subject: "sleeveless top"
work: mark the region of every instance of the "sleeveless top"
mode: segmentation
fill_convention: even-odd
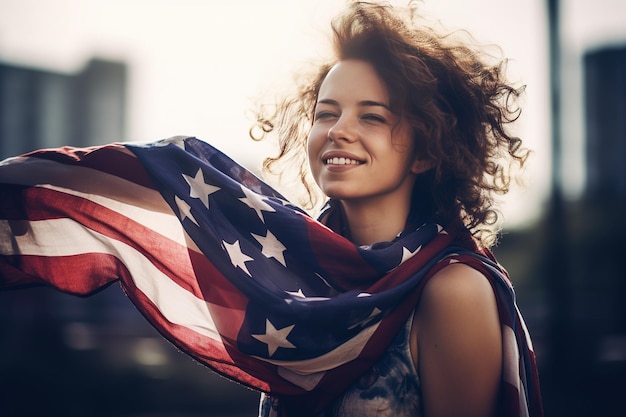
[[[411,316],[395,337],[393,342],[375,365],[336,400],[316,417],[418,417],[422,416],[421,397],[421,388],[418,374],[411,356],[410,345],[410,333],[413,317]],[[259,417],[272,417],[276,415],[274,405],[277,400],[262,393],[259,408]]]

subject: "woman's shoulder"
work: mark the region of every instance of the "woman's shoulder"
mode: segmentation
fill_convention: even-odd
[[[455,304],[460,303],[457,307],[461,308],[468,303],[473,304],[482,301],[495,301],[495,294],[491,283],[487,277],[480,271],[467,264],[459,262],[452,262],[442,268],[433,275],[426,284],[423,291],[421,304],[426,303],[429,305],[434,304],[431,308],[437,306],[444,308],[453,308]]]
[[[438,332],[442,329],[458,329],[450,336],[462,338],[463,334],[459,330],[466,329],[476,335],[477,331],[496,333],[500,328],[496,296],[490,280],[481,272],[465,263],[451,263],[435,273],[426,283],[416,310],[416,318],[415,322],[422,331],[427,332],[434,331]]]
[[[445,415],[489,415],[495,403],[501,370],[502,360],[501,327],[498,312],[496,296],[490,281],[483,273],[465,263],[451,263],[435,273],[426,284],[413,321],[412,342],[417,348],[417,362],[424,388],[424,396],[430,406],[428,411]],[[453,405],[448,398],[457,398]]]

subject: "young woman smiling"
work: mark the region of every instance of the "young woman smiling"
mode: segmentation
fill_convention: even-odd
[[[492,257],[487,248],[495,241],[495,232],[489,229],[497,217],[492,193],[506,193],[510,181],[506,163],[523,165],[529,152],[521,147],[521,140],[507,133],[506,124],[516,119],[519,111],[512,105],[521,91],[505,83],[503,64],[488,65],[477,50],[414,23],[412,10],[400,10],[388,6],[356,3],[333,22],[335,58],[320,67],[298,96],[284,102],[272,120],[258,119],[281,127],[281,155],[266,160],[266,168],[290,154],[306,151],[311,177],[328,200],[319,220],[362,248],[390,245],[423,223],[436,222],[456,236],[452,244]],[[427,278],[410,318],[378,363],[319,416],[485,416],[506,415],[502,375],[507,365],[503,353],[503,327],[498,310],[497,292],[489,275],[467,262],[448,259],[445,267],[438,266]],[[272,416],[269,397],[262,400],[261,417]],[[310,120],[309,128],[298,119]],[[300,172],[306,173],[304,160]]]
[[[267,170],[283,159],[295,158],[304,187],[314,203],[313,188],[319,188],[325,201],[317,220],[207,143],[191,137],[176,137],[147,144],[118,144],[82,149],[68,147],[34,152],[0,162],[0,289],[45,284],[69,293],[87,295],[118,280],[131,300],[161,334],[190,356],[229,378],[261,392],[260,417],[481,416],[541,417],[542,410],[534,352],[506,272],[489,251],[497,232],[491,228],[497,218],[493,195],[508,191],[511,165],[523,165],[528,153],[506,127],[519,115],[515,103],[521,91],[507,83],[501,63],[489,64],[477,50],[418,25],[412,10],[367,3],[353,3],[333,23],[335,55],[300,86],[297,94],[279,104],[276,115],[258,118],[264,133],[276,127],[281,152],[265,162]]]
[[[321,86],[314,116],[314,120],[308,139],[308,156],[312,174],[321,191],[328,197],[339,200],[349,221],[349,230],[353,242],[359,245],[368,245],[382,241],[390,241],[404,229],[410,206],[411,192],[417,175],[427,170],[432,164],[418,158],[408,124],[390,110],[389,99],[385,85],[367,61],[347,60],[338,63],[331,69]]]

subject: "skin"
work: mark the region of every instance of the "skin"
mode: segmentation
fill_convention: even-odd
[[[353,242],[362,246],[391,240],[404,229],[410,206],[411,191],[417,175],[433,165],[415,155],[413,140],[408,125],[390,111],[388,89],[368,62],[345,59],[332,68],[320,88],[314,121],[308,140],[309,161],[314,179],[327,196],[340,200],[346,214]],[[438,272],[427,284],[415,313],[411,333],[411,352],[421,379],[424,410],[426,417],[468,416],[490,416],[494,414],[502,366],[501,330],[494,293],[487,279],[479,272],[464,264],[451,264]]]
[[[320,87],[313,125],[308,138],[308,156],[312,173],[318,185],[327,196],[340,200],[349,221],[349,227],[354,243],[362,245],[391,240],[404,228],[409,211],[411,190],[417,174],[427,170],[431,164],[414,157],[414,145],[407,125],[389,110],[389,98],[386,87],[369,63],[361,61],[347,60],[340,62],[332,68]],[[328,159],[351,159],[351,164],[329,164]]]

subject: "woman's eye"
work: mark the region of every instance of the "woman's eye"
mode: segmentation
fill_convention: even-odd
[[[375,114],[366,114],[361,117],[365,120],[383,123],[386,123],[386,119],[382,116]]]
[[[332,112],[328,111],[321,111],[315,114],[315,120],[331,118],[332,117],[336,117],[336,114]]]

